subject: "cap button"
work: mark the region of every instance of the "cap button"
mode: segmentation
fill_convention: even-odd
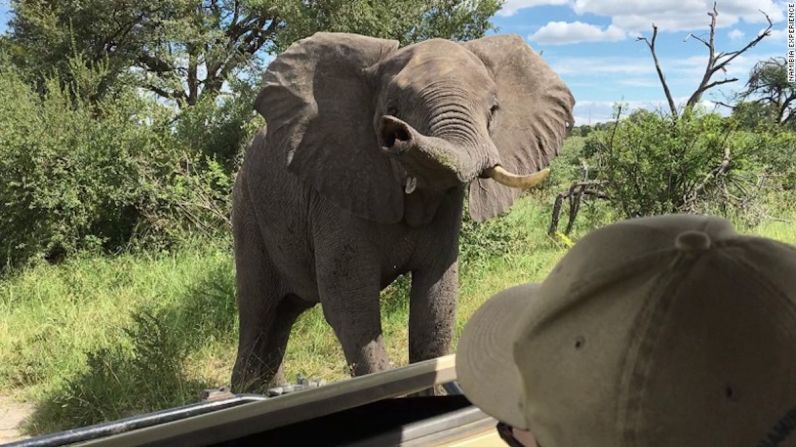
[[[682,232],[678,235],[675,241],[675,247],[680,250],[688,252],[699,251],[703,251],[709,249],[711,245],[711,239],[705,232],[692,230]]]

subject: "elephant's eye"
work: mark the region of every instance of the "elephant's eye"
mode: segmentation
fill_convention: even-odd
[[[389,107],[387,110],[387,114],[398,117],[397,116],[398,111],[396,107]]]
[[[494,105],[490,107],[488,121],[488,130],[492,131],[491,130],[493,121],[494,121],[495,115],[498,109],[499,109],[499,105],[498,104],[494,104]]]

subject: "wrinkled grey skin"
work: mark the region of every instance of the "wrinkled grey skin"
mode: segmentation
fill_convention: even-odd
[[[526,175],[542,170],[557,153],[572,119],[573,97],[561,80],[518,36],[495,36],[464,43],[435,39],[398,49],[398,42],[349,34],[319,33],[293,45],[270,65],[255,107],[266,119],[268,128],[257,135],[247,153],[234,189],[233,218],[240,326],[239,350],[231,381],[234,391],[251,391],[281,380],[281,364],[291,327],[300,314],[320,302],[326,319],[336,333],[354,376],[387,369],[390,364],[382,341],[379,292],[400,275],[411,271],[409,330],[409,359],[412,363],[449,353],[458,291],[457,263],[459,234],[465,189],[469,187],[470,213],[479,222],[507,210],[520,192],[483,177],[486,169],[499,165],[512,173]]]

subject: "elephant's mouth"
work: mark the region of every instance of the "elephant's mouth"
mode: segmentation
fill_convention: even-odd
[[[458,150],[450,143],[444,139],[422,135],[405,122],[391,115],[386,115],[382,117],[379,134],[379,140],[382,150],[391,156],[398,157],[408,173],[404,187],[406,195],[416,191],[419,177],[425,185],[427,183],[442,187],[449,187],[469,182],[478,177],[492,179],[501,184],[509,187],[525,189],[537,186],[549,176],[549,168],[529,175],[518,175],[508,171],[497,163],[485,169],[479,167],[473,158],[468,155],[467,151]]]

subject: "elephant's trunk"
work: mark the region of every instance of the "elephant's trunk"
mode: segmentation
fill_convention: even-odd
[[[400,119],[387,115],[382,118],[379,138],[382,149],[389,154],[397,157],[411,175],[416,175],[427,182],[451,184],[468,182],[478,174],[478,166],[475,159],[466,148],[457,147],[445,139],[421,134],[412,127]]]
[[[480,172],[483,168],[483,161],[479,156],[486,156],[486,152],[494,152],[496,157],[497,151],[491,143],[489,149],[479,151],[475,148],[458,147],[444,138],[423,135],[405,122],[393,116],[387,115],[382,117],[379,138],[382,149],[391,155],[398,157],[412,176],[416,175],[428,182],[451,184],[458,183],[466,183],[477,177],[491,178],[497,182],[509,187],[527,189],[538,185],[549,175],[549,169],[523,176],[512,173],[497,164]],[[414,183],[407,185],[407,191],[414,190]],[[412,177],[412,182],[416,182],[416,178]]]

